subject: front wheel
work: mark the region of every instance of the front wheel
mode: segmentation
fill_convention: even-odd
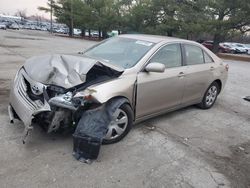
[[[126,136],[130,130],[132,126],[133,122],[133,112],[131,108],[128,104],[125,103],[118,108],[113,115],[113,118],[108,127],[108,129],[106,135],[103,140],[103,144],[110,144],[118,142]]]
[[[217,83],[215,82],[211,84],[208,88],[203,97],[203,99],[201,103],[197,105],[199,106],[199,107],[203,109],[207,109],[211,108],[214,104],[217,98],[219,91],[219,87]]]

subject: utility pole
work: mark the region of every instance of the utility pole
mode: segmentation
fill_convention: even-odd
[[[50,31],[52,35],[53,31],[53,29],[52,31],[53,27],[52,17],[53,13],[52,6],[53,0],[50,0]]]

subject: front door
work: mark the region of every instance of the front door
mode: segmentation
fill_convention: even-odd
[[[180,44],[169,44],[164,46],[156,52],[150,60],[149,63],[157,62],[165,65],[166,67],[165,72],[161,73],[149,72],[143,71],[138,74],[137,83],[137,93],[136,114],[136,118],[140,118],[145,116],[175,107],[180,105],[183,94],[185,78],[185,74],[186,68],[182,62],[181,48]]]

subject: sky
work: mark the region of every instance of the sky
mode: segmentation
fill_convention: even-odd
[[[41,16],[44,16],[45,18],[49,18],[49,14],[43,12],[38,10],[37,7],[40,6],[46,6],[46,4],[48,0],[0,0],[0,14],[2,13],[10,15],[14,15],[15,14],[17,10],[26,10],[26,12],[28,16],[32,15],[36,15],[37,14]]]

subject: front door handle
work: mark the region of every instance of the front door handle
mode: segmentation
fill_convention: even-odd
[[[179,77],[184,77],[185,76],[184,72],[180,72],[178,76]]]

